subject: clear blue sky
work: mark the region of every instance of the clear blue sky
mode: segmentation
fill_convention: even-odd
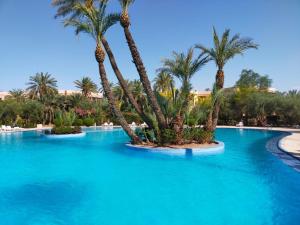
[[[180,51],[185,51],[196,43],[200,43],[211,46],[212,42],[212,28],[213,24],[220,33],[226,28],[230,28],[233,33],[239,33],[243,36],[252,37],[260,46],[259,50],[251,50],[242,57],[237,57],[225,66],[226,79],[225,86],[233,86],[243,68],[252,69],[261,74],[268,74],[275,81],[273,86],[281,90],[300,88],[300,74],[299,70],[300,58],[300,0],[213,0],[209,1],[195,0],[137,0],[130,11],[132,19],[132,33],[138,45],[151,79],[155,76],[155,70],[161,66],[161,59],[169,56],[173,50]],[[25,88],[29,77],[37,72],[49,72],[58,80],[59,88],[68,89],[74,89],[73,81],[87,75],[99,83],[97,67],[93,54],[95,42],[84,34],[76,37],[72,29],[63,27],[61,20],[54,20],[55,9],[51,7],[50,0],[0,0],[0,90],[8,90],[14,88]],[[107,37],[116,56],[119,66],[126,77],[132,79],[137,78],[137,74],[131,59],[122,30],[118,24],[108,32]],[[211,87],[216,71],[215,65],[211,63],[196,75],[193,81],[194,88],[199,90]],[[111,10],[119,10],[118,0],[111,0]],[[116,80],[108,62],[107,70],[112,82]]]

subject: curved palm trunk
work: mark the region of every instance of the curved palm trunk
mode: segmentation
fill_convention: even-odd
[[[119,69],[112,51],[107,41],[103,36],[102,38],[102,43],[106,51],[110,61],[111,65],[118,80],[121,86],[124,91],[125,96],[129,99],[129,101],[132,105],[136,111],[146,124],[152,129],[154,129],[155,128],[152,120],[145,114],[143,110],[140,106],[135,99],[126,82],[122,74]]]
[[[104,60],[105,54],[101,48],[97,47],[95,54],[97,62],[98,62],[100,76],[104,91],[109,103],[109,105],[111,109],[113,114],[117,117],[118,121],[122,127],[131,139],[133,144],[139,144],[143,142],[140,139],[133,131],[129,126],[126,121],[124,117],[118,108],[117,109],[116,103],[109,85],[109,82],[107,78],[106,71],[104,65]]]
[[[216,101],[213,107],[213,110],[209,113],[206,125],[206,130],[210,131],[214,131],[216,128],[218,121],[219,114],[221,103],[219,99],[216,99]],[[216,77],[216,82],[215,80],[217,92],[218,91],[224,88],[224,71],[221,69],[220,68],[217,72]]]
[[[167,127],[166,119],[165,118],[160,107],[153,91],[151,87],[151,84],[148,77],[142,60],[134,40],[129,29],[129,26],[124,26],[126,25],[122,24],[123,26],[126,39],[135,65],[139,74],[140,78],[148,98],[149,102],[149,103],[155,114],[158,122],[159,128],[162,130]]]

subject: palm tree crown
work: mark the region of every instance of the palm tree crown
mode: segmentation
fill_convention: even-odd
[[[157,92],[167,92],[172,91],[175,85],[175,82],[173,78],[170,74],[170,73],[164,71],[160,71],[157,75],[154,80],[154,90]]]
[[[122,10],[122,11],[127,13],[128,11],[129,6],[135,2],[135,0],[119,0]]]
[[[52,5],[55,7],[57,7],[57,11],[55,17],[56,18],[60,17],[64,17],[71,14],[71,18],[74,18],[80,16],[80,12],[79,11],[74,9],[74,7],[77,3],[81,3],[87,5],[85,6],[89,7],[93,6],[94,1],[92,0],[52,0]]]
[[[226,29],[221,38],[221,40],[219,37],[214,27],[213,30],[213,35],[214,47],[212,48],[208,48],[200,44],[196,45],[196,48],[199,48],[213,60],[214,60],[219,70],[222,70],[229,59],[230,59],[237,55],[241,55],[248,49],[253,48],[257,49],[258,45],[254,43],[252,39],[250,38],[241,38],[239,34],[234,35],[231,39],[229,37],[230,33],[230,29]]]
[[[92,79],[88,77],[84,77],[80,80],[76,80],[74,83],[77,88],[81,89],[82,93],[85,97],[89,97],[92,92],[97,92],[97,85],[91,80]]]
[[[120,17],[119,13],[114,13],[106,14],[107,0],[103,0],[99,2],[99,8],[93,7],[89,7],[85,4],[78,2],[74,4],[73,11],[74,9],[76,13],[81,15],[85,17],[71,17],[65,21],[65,26],[71,26],[75,27],[75,31],[76,35],[82,32],[89,34],[94,38],[98,45],[100,45],[102,37],[108,29],[119,21]]]
[[[30,76],[30,81],[27,83],[28,87],[26,90],[29,91],[29,95],[33,98],[37,97],[40,99],[42,99],[47,95],[53,94],[57,92],[57,81],[55,78],[51,77],[51,74],[41,72],[43,73],[37,73],[36,75],[32,76]]]
[[[182,82],[183,88],[190,88],[190,81],[194,74],[202,68],[210,59],[210,57],[203,54],[202,54],[194,60],[194,49],[190,48],[187,53],[188,54],[182,53],[173,52],[173,58],[163,60],[163,66],[159,71],[169,74],[170,74],[176,77]]]
[[[25,96],[25,92],[21,89],[13,89],[9,91],[10,98],[14,99],[18,101],[20,101],[24,100]]]

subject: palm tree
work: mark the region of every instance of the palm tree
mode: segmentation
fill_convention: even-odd
[[[26,90],[29,91],[29,96],[31,96],[31,98],[39,98],[37,99],[42,100],[44,99],[46,95],[51,95],[57,93],[57,81],[55,78],[51,77],[51,75],[52,74],[40,72],[42,73],[36,73],[36,75],[32,76],[30,76],[30,81],[27,83],[28,87]]]
[[[224,72],[223,70],[226,63],[237,55],[241,55],[247,50],[252,48],[257,49],[258,45],[253,42],[251,38],[240,38],[239,34],[234,35],[232,38],[229,38],[230,30],[227,28],[220,39],[214,27],[213,29],[213,34],[214,48],[208,48],[200,44],[196,45],[196,47],[203,51],[202,52],[210,57],[215,63],[218,69],[216,74],[215,83],[216,87],[216,91],[223,89],[224,85]],[[216,101],[212,111],[209,115],[206,126],[206,130],[212,131],[216,128],[217,124],[220,107],[220,101]]]
[[[181,83],[181,87],[178,98],[174,102],[175,108],[174,106],[175,112],[174,117],[171,123],[172,127],[176,133],[176,144],[182,144],[183,140],[183,136],[184,114],[188,108],[190,99],[190,92],[192,88],[191,80],[194,75],[209,61],[209,57],[202,54],[194,60],[194,49],[190,48],[187,53],[188,54],[182,53],[173,52],[173,58],[163,60],[163,67],[159,71],[166,73],[178,78]]]
[[[80,88],[82,93],[85,97],[89,97],[90,96],[92,92],[97,92],[97,88],[98,89],[96,84],[91,80],[92,79],[88,77],[84,77],[80,80],[76,80],[74,83],[79,90]]]
[[[154,80],[154,90],[157,92],[167,93],[172,92],[173,88],[174,88],[175,84],[173,77],[168,73],[164,71],[162,71],[158,73]]]
[[[9,91],[9,95],[10,95],[9,97],[16,100],[18,102],[22,102],[25,98],[25,92],[21,89],[13,89]]]
[[[145,113],[143,109],[136,101],[133,94],[130,91],[130,87],[129,89],[128,84],[124,78],[117,64],[116,60],[108,42],[104,36],[104,34],[101,39],[101,41],[109,58],[111,65],[120,85],[123,89],[124,90],[124,94],[128,99],[131,104],[134,108],[135,110],[146,123],[150,128],[155,129],[154,123],[152,119]],[[89,7],[93,6],[93,1],[91,0],[90,1],[84,0],[53,0],[52,4],[58,7],[56,17],[64,17],[69,14],[72,14],[70,18],[75,18],[79,16],[80,16],[80,14],[74,7],[76,3],[85,3],[87,7]]]
[[[135,65],[148,98],[149,103],[157,119],[158,124],[160,129],[162,130],[166,128],[167,126],[166,120],[163,114],[157,99],[151,87],[151,83],[147,75],[147,73],[141,57],[136,44],[129,29],[130,25],[130,18],[128,13],[128,9],[131,4],[133,4],[134,0],[119,0],[120,3],[122,8],[122,12],[120,18],[120,22],[124,30],[125,36]]]
[[[106,72],[104,65],[105,57],[105,52],[102,47],[101,40],[106,31],[112,26],[119,21],[119,14],[106,14],[107,1],[104,0],[99,2],[99,7],[95,8],[94,6],[87,6],[86,4],[78,3],[74,5],[75,12],[81,15],[80,17],[72,17],[66,20],[65,21],[65,26],[75,26],[75,32],[77,35],[82,32],[84,32],[92,36],[96,43],[95,58],[98,63],[100,76],[105,94],[109,102],[110,107],[112,112],[116,117],[121,125],[128,135],[132,140],[132,142],[136,144],[141,142],[138,136],[131,130],[124,117],[118,108],[115,99],[111,90],[109,81],[107,77]]]

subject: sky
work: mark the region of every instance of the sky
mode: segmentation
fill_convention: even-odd
[[[242,69],[251,69],[263,75],[269,75],[273,80],[273,86],[279,90],[284,91],[292,89],[300,89],[300,74],[299,70],[300,58],[300,0],[212,0],[208,1],[200,0],[136,0],[134,5],[130,8],[131,24],[131,31],[139,49],[151,80],[155,77],[156,70],[162,66],[161,60],[172,55],[172,51],[183,52],[196,44],[200,43],[209,47],[212,46],[212,29],[214,25],[220,35],[226,28],[231,29],[231,35],[238,33],[243,37],[251,37],[259,46],[259,50],[250,50],[242,56],[238,56],[227,63],[224,69],[225,73],[225,86],[229,87],[235,84]],[[55,11],[50,0],[0,0],[0,92],[17,88],[25,89],[30,76],[40,72],[48,72],[56,78],[60,89],[75,89],[74,81],[87,75],[100,85],[97,63],[94,58],[95,41],[85,34],[75,36],[73,28],[64,28],[62,19],[54,19]],[[138,78],[122,29],[118,23],[108,31],[106,36],[116,57],[119,66],[124,76],[128,79],[134,79]],[[212,87],[216,71],[215,63],[210,62],[193,77],[192,81],[194,90],[202,90]],[[110,80],[115,83],[117,82],[109,62],[106,62],[106,67]],[[109,11],[119,11],[120,7],[117,0],[111,0]]]

